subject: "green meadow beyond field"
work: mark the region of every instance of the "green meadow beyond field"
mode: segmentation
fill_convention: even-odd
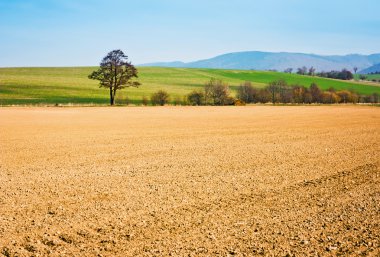
[[[322,89],[334,88],[338,90],[353,90],[360,94],[380,93],[380,85],[371,84],[354,81],[343,81],[276,72],[203,69],[173,68],[145,67],[139,67],[139,82],[143,85],[138,88],[130,88],[118,92],[116,99],[116,104],[124,104],[128,101],[134,104],[139,104],[143,96],[149,98],[152,93],[164,88],[170,95],[172,100],[179,99],[193,90],[202,88],[206,82],[212,78],[220,79],[229,84],[233,94],[235,94],[237,87],[245,81],[251,81],[255,87],[263,87],[272,81],[283,79],[289,84],[297,84],[308,86],[314,81]],[[108,90],[98,87],[98,81],[91,80],[87,77],[97,67],[67,67],[63,68],[0,68],[0,105],[59,104],[108,104],[109,100]]]

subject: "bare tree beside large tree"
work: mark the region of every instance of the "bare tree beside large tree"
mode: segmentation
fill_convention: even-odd
[[[106,55],[101,61],[99,69],[93,72],[88,76],[90,79],[99,80],[100,82],[100,87],[108,88],[110,96],[110,105],[115,105],[115,98],[117,91],[127,87],[137,87],[142,84],[132,79],[139,77],[137,75],[137,69],[128,61],[128,57],[120,50],[113,50]]]
[[[273,105],[277,102],[280,95],[284,90],[287,86],[287,85],[285,81],[281,79],[281,80],[274,81],[270,83],[269,84],[266,88],[270,93],[271,94],[271,98]]]

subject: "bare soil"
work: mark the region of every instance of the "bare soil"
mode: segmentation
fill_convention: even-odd
[[[380,256],[380,108],[355,106],[307,106],[293,107],[247,106],[238,107],[44,108],[0,108],[0,255],[11,256],[291,256]]]

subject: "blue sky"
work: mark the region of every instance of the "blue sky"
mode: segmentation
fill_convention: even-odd
[[[161,61],[190,61],[212,57],[223,53],[254,50],[281,52],[300,52],[322,54],[343,54],[356,53],[367,54],[380,52],[380,1],[376,0],[320,0],[316,1],[300,0],[233,0],[134,0],[0,0],[0,66],[73,66],[96,65],[107,52],[113,49],[121,49],[128,55],[134,64]]]

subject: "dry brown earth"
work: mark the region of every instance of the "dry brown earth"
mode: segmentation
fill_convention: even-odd
[[[0,253],[6,256],[254,256],[335,256],[380,255],[380,108],[355,106],[285,107],[248,106],[242,107],[67,108],[0,108]]]

